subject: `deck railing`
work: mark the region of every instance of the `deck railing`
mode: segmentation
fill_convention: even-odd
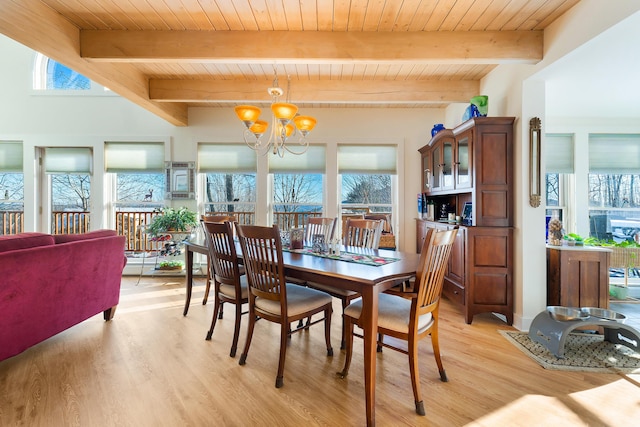
[[[24,231],[24,213],[21,211],[0,211],[0,235],[9,235],[21,233]]]
[[[55,211],[52,214],[52,234],[78,234],[85,233],[90,231],[90,212],[84,211],[77,212]]]
[[[157,250],[157,243],[151,240],[149,235],[144,230],[154,216],[158,216],[161,212],[117,211],[116,216],[116,230],[118,234],[126,237],[125,251],[148,252]],[[62,212],[58,211],[52,213],[52,234],[77,234],[90,232],[90,212]],[[322,216],[321,212],[275,212],[274,221],[282,231],[287,231],[294,227],[304,226],[310,217]],[[1,235],[16,234],[24,231],[23,225],[24,213],[20,211],[0,211]],[[255,212],[207,212],[211,215],[233,215],[239,224],[255,224]]]

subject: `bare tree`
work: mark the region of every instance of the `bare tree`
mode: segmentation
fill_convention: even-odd
[[[56,206],[75,208],[85,211],[89,211],[90,207],[90,175],[66,174],[56,174],[52,176],[52,188],[54,204]]]
[[[318,189],[317,182],[313,180],[312,175],[306,174],[274,174],[274,203],[278,205],[278,210],[284,212],[296,212],[301,204],[313,204],[317,203],[318,197]]]

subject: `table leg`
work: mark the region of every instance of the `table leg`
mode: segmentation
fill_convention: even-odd
[[[186,316],[188,312],[192,293],[193,281],[193,250],[192,252],[187,244],[185,251],[186,275],[186,297],[185,306],[183,312],[183,316]]]
[[[364,368],[365,386],[367,426],[375,426],[375,395],[376,373],[376,357],[377,335],[379,289],[368,286],[362,294],[363,302],[363,310],[361,316],[361,325],[363,329],[364,347]]]

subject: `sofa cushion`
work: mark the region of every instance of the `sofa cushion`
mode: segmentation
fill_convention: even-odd
[[[116,230],[104,229],[100,229],[102,230],[97,230],[86,233],[78,234],[71,234],[55,235],[54,238],[56,244],[64,243],[82,240],[92,239],[106,237],[116,236],[117,234]]]
[[[0,252],[31,248],[40,246],[53,245],[55,242],[53,236],[44,233],[32,232],[19,233],[21,234],[0,236]]]

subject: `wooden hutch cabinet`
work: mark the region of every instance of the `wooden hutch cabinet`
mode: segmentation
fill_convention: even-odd
[[[471,323],[474,315],[483,312],[492,312],[504,315],[508,324],[513,323],[513,158],[513,131],[514,117],[476,117],[463,123],[455,128],[441,131],[425,146],[420,149],[423,170],[422,187],[428,199],[434,201],[436,217],[434,221],[417,219],[417,248],[419,252],[428,228],[445,229],[459,226],[459,231],[451,255],[443,289],[445,297],[463,306],[466,322]],[[438,218],[443,205],[448,206],[460,217],[466,201],[472,203],[472,217],[470,221],[460,224]]]

